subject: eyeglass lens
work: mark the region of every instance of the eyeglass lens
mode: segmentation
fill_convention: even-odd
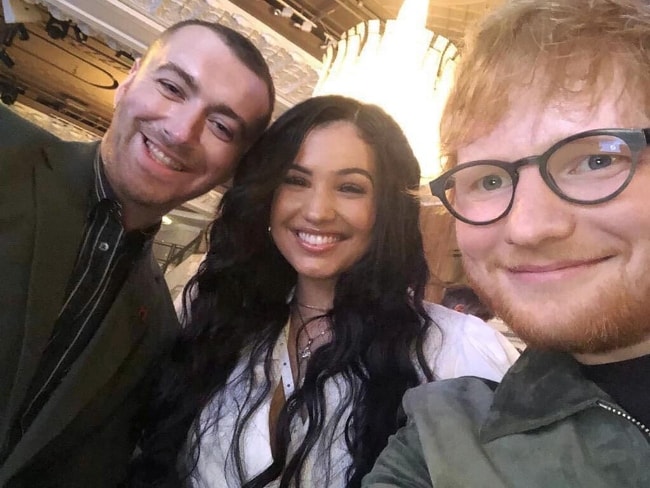
[[[615,193],[626,183],[633,166],[633,154],[627,143],[621,138],[610,135],[593,135],[573,140],[558,146],[550,153],[543,155],[539,165],[547,183],[556,194],[563,198],[582,203],[589,203],[603,199]],[[465,167],[454,173],[447,184],[446,195],[447,199],[457,214],[472,222],[483,223],[499,218],[509,208],[514,192],[513,177],[502,167],[487,162],[481,164]],[[546,156],[546,164],[542,161]]]

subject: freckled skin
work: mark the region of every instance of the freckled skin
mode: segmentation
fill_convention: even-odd
[[[650,223],[650,207],[647,203],[647,190],[650,185],[650,152],[646,149],[633,180],[621,194],[609,202],[593,206],[571,204],[558,198],[543,182],[535,166],[522,169],[512,211],[498,222],[485,226],[475,226],[456,222],[456,233],[469,279],[496,311],[525,341],[537,346],[579,353],[584,361],[614,360],[629,357],[630,350],[650,354],[650,300]],[[512,161],[545,151],[554,143],[572,134],[596,128],[613,128],[650,127],[650,119],[629,107],[618,95],[622,87],[614,85],[602,97],[603,101],[593,113],[578,101],[565,103],[558,112],[557,106],[531,108],[525,98],[513,103],[510,113],[491,133],[461,148],[458,153],[459,163],[490,158]],[[548,273],[513,273],[512,267],[526,265],[546,265],[575,260],[576,266]]]

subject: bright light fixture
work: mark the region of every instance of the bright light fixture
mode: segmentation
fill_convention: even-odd
[[[404,131],[420,164],[423,183],[436,177],[441,171],[439,148],[439,124],[442,109],[451,84],[457,50],[451,41],[426,29],[429,0],[405,0],[396,19],[387,21],[382,33],[379,20],[370,20],[349,30],[336,45],[328,45],[318,83],[314,91],[314,95],[341,94],[379,105],[395,118]]]

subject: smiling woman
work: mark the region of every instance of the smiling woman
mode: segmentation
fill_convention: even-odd
[[[296,158],[296,163],[290,166],[285,178],[276,192],[271,213],[271,234],[276,245],[285,258],[297,272],[299,284],[308,280],[322,281],[313,287],[323,288],[322,296],[315,291],[299,290],[299,295],[312,294],[303,298],[306,302],[317,303],[325,310],[331,308],[334,287],[339,276],[361,258],[370,245],[372,229],[375,221],[374,158],[372,150],[359,135],[357,129],[351,122],[332,122],[314,129],[307,136]]]
[[[415,196],[420,177],[418,164],[399,126],[382,109],[341,96],[311,98],[283,114],[251,149],[236,172],[232,188],[222,198],[220,215],[211,228],[209,253],[184,293],[190,318],[163,372],[140,459],[134,466],[134,480],[151,479],[178,487],[179,477],[196,487],[358,486],[388,439],[404,421],[397,413],[404,391],[423,382],[467,374],[499,379],[517,354],[504,338],[477,319],[422,302],[428,273],[419,228],[419,203]]]

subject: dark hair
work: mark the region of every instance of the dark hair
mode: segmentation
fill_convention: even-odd
[[[267,63],[258,48],[246,37],[240,33],[228,27],[218,23],[195,19],[189,19],[178,22],[172,25],[163,31],[160,35],[151,45],[143,55],[143,60],[146,60],[150,53],[166,42],[170,38],[172,34],[188,26],[201,26],[209,29],[214,33],[229,47],[231,51],[241,62],[264,82],[267,88],[269,100],[269,110],[265,118],[260,121],[258,133],[260,132],[269,124],[272,114],[275,101],[275,89],[272,77]]]
[[[457,285],[446,288],[440,304],[450,309],[455,309],[456,306],[461,305],[463,313],[470,314],[478,317],[485,321],[487,321],[495,317],[494,313],[488,306],[483,303],[473,289],[466,285]]]
[[[170,362],[158,385],[156,403],[151,413],[139,467],[141,471],[169,477],[180,448],[184,446],[191,426],[190,472],[195,466],[200,439],[207,426],[197,421],[204,407],[225,384],[238,361],[246,361],[246,369],[236,382],[248,392],[247,400],[240,410],[231,447],[240,477],[243,470],[238,456],[243,428],[271,390],[271,352],[290,314],[288,298],[296,282],[296,272],[278,251],[267,230],[273,197],[310,130],[341,120],[355,125],[359,135],[373,150],[376,168],[376,216],[372,242],[366,254],[338,279],[331,313],[332,341],[314,351],[307,365],[303,386],[290,396],[280,412],[273,449],[273,465],[242,486],[259,488],[279,478],[282,486],[299,486],[305,458],[326,431],[323,415],[325,409],[324,384],[335,375],[351,386],[337,409],[337,421],[344,427],[346,444],[352,459],[347,474],[348,486],[358,487],[392,434],[405,422],[397,413],[405,390],[420,383],[420,378],[434,379],[421,347],[431,323],[421,303],[428,274],[419,227],[419,202],[413,193],[419,186],[419,166],[399,126],[381,108],[336,95],[311,98],[284,113],[250,150],[236,171],[233,187],[222,198],[219,218],[212,224],[209,254],[185,289],[185,302],[189,305],[191,318],[172,351]],[[306,437],[293,454],[288,453],[291,420],[305,410],[309,418]],[[255,365],[264,364],[264,380],[253,389]],[[210,425],[218,427],[218,418],[213,418]],[[348,407],[350,418],[341,418]]]

